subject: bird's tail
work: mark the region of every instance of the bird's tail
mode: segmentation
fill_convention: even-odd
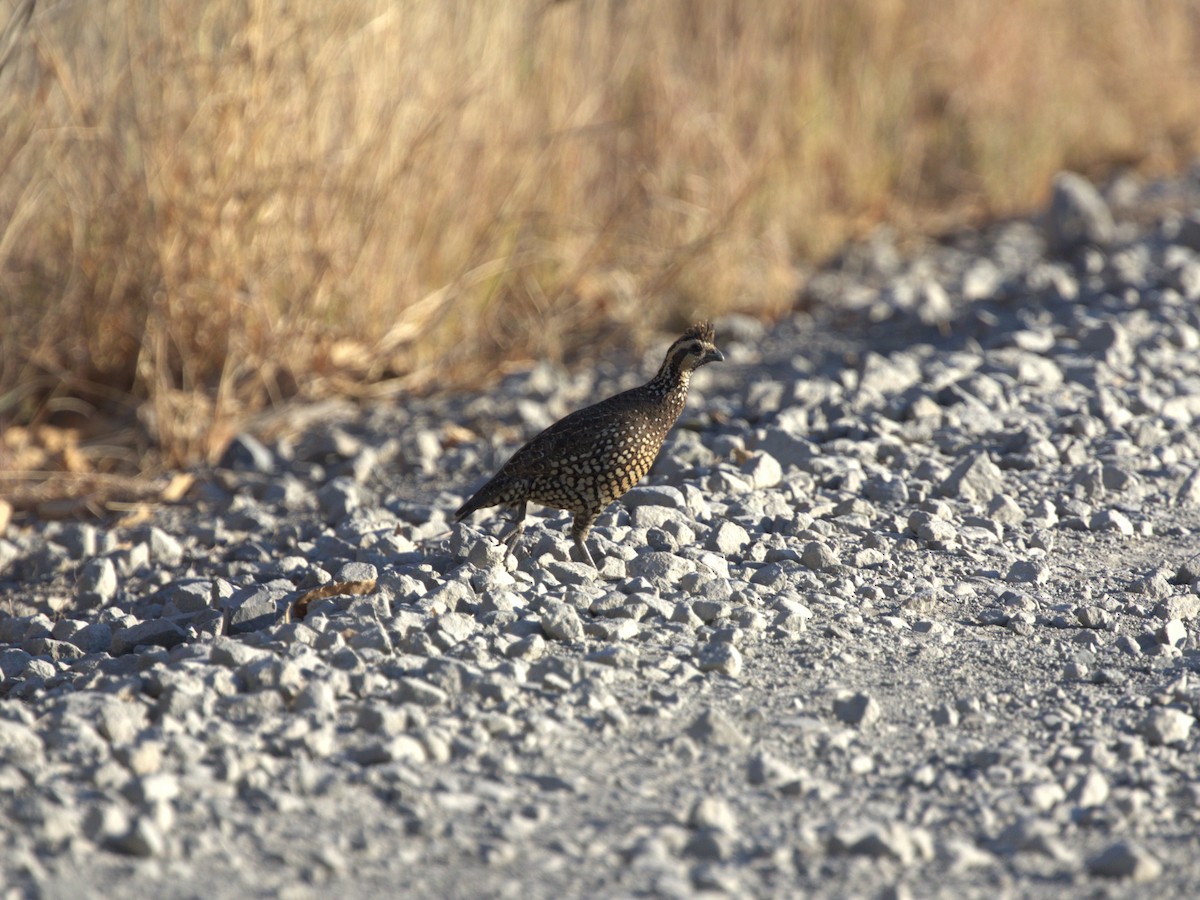
[[[454,521],[459,521],[480,509],[498,504],[504,500],[501,496],[503,489],[503,485],[498,483],[494,477],[468,499],[453,515]]]

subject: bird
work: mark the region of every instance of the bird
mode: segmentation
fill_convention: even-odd
[[[554,423],[517,450],[499,470],[453,514],[456,523],[482,508],[498,506],[514,509],[511,527],[501,538],[510,553],[523,533],[528,502],[567,511],[574,515],[570,534],[584,561],[598,569],[585,541],[594,522],[606,507],[633,487],[651,468],[667,434],[684,409],[692,373],[702,366],[725,359],[715,345],[715,331],[710,322],[702,321],[691,326],[671,344],[656,375],[646,383],[576,411]]]

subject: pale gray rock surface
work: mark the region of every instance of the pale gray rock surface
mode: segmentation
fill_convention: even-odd
[[[1195,897],[1200,887],[1195,838],[1200,756],[1200,366],[1200,185],[1193,179],[1124,188],[1112,208],[1088,184],[1065,178],[1041,220],[1010,222],[902,253],[884,230],[813,275],[804,292],[817,308],[768,326],[735,316],[716,323],[728,362],[699,372],[685,413],[645,482],[602,515],[590,539],[600,572],[571,559],[568,515],[533,507],[514,556],[494,539],[503,525],[493,510],[454,526],[449,513],[525,439],[569,410],[645,379],[662,353],[511,373],[485,391],[368,407],[326,403],[270,444],[242,435],[186,501],[139,527],[16,519],[0,537],[0,859],[8,897],[517,896],[1128,896]]]

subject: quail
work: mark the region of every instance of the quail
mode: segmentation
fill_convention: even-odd
[[[585,542],[592,525],[605,508],[636,484],[650,469],[667,434],[683,410],[692,373],[701,366],[725,358],[714,344],[714,329],[709,322],[699,322],[672,343],[657,374],[646,384],[626,391],[575,412],[554,423],[515,452],[499,471],[453,514],[457,522],[479,509],[498,505],[515,509],[510,529],[502,537],[510,552],[523,532],[528,502],[565,510],[573,514],[571,536],[583,559],[597,567]]]

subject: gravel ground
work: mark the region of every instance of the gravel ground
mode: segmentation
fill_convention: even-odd
[[[1080,178],[1061,177],[1046,213],[899,253],[882,232],[810,279],[803,311],[769,329],[741,317],[716,323],[727,362],[699,372],[686,411],[650,476],[600,518],[591,542],[600,573],[570,560],[566,514],[538,510],[513,559],[494,541],[501,522],[484,514],[451,528],[447,516],[522,441],[567,411],[649,377],[662,351],[577,372],[541,365],[482,393],[364,409],[322,406],[299,435],[267,446],[243,435],[185,503],[129,527],[22,521],[0,538],[0,863],[8,897],[442,896],[1029,896],[1196,896],[1200,881],[1200,259],[1200,173],[1187,181],[1116,184],[1103,196]]]

